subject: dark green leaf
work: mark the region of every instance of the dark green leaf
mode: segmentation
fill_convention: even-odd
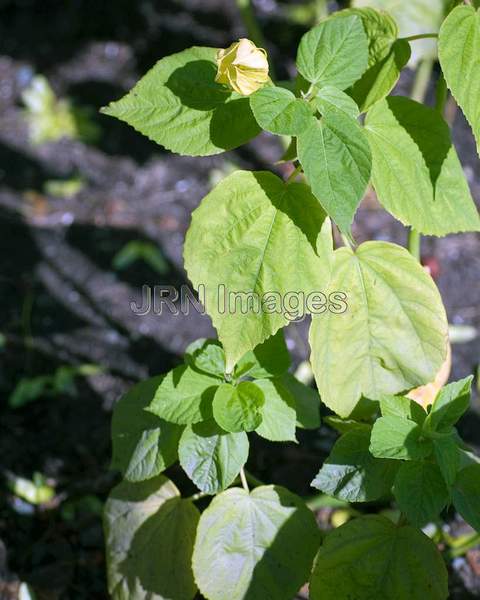
[[[446,484],[450,487],[455,481],[460,465],[460,457],[459,448],[454,434],[433,439],[435,459],[441,471]]]
[[[236,386],[229,384],[222,384],[216,391],[213,401],[213,414],[216,421],[224,430],[230,432],[251,431],[255,430],[262,422],[262,410],[265,400],[262,390],[254,383],[246,381],[240,383]]]
[[[259,379],[255,381],[255,385],[259,387],[263,393],[265,401],[261,408],[262,422],[255,430],[257,434],[271,441],[296,441],[295,431],[296,425],[296,419],[295,400],[288,388],[283,384],[283,378],[263,379]]]
[[[436,397],[426,421],[426,427],[438,431],[448,431],[469,408],[470,402],[471,387],[473,375],[445,386],[441,389]]]
[[[320,548],[310,582],[310,600],[445,600],[448,596],[448,577],[445,564],[434,543],[423,533],[408,526],[399,527],[383,516],[369,515],[350,521],[328,534],[324,543]]]
[[[349,232],[354,215],[369,182],[371,169],[371,155],[369,145],[362,129],[356,120],[348,116],[344,112],[331,110],[326,112],[321,120],[316,119],[298,138],[297,143],[299,159],[312,190],[327,213],[343,232]]]
[[[360,9],[356,8],[336,13],[339,17],[353,14],[357,15],[362,19],[362,23],[368,39],[368,69],[349,91],[363,113],[375,103],[388,95],[398,80],[401,71],[410,58],[410,44],[404,40],[397,40],[398,28],[394,19],[388,13],[379,11],[372,8],[366,7]]]
[[[251,111],[248,98],[230,91],[214,81],[217,71],[215,48],[193,47],[162,59],[145,75],[125,97],[103,109],[103,113],[127,122],[138,131],[171,151],[192,156],[216,154],[240,146],[258,134],[260,130]]]
[[[180,464],[189,477],[201,491],[213,494],[217,493],[230,485],[238,475],[241,468],[248,458],[249,448],[248,438],[245,432],[235,433],[226,433],[212,420],[186,427],[180,440],[179,451]]]
[[[377,102],[383,99],[392,91],[400,76],[401,71],[407,64],[411,56],[411,48],[407,41],[401,39],[395,41],[392,45],[387,55],[371,66],[365,73],[360,80],[355,83],[349,91],[355,101],[359,107],[361,112],[365,112]]]
[[[235,367],[234,376],[239,377],[247,375],[250,377],[259,379],[273,377],[281,375],[287,371],[291,363],[290,355],[287,348],[283,331],[282,329],[268,338],[262,343],[256,346],[254,350],[246,353],[238,362]]]
[[[272,133],[282,135],[297,135],[303,132],[313,118],[312,111],[308,104],[305,100],[295,97],[293,93],[288,90],[279,87],[265,86],[253,94],[250,98],[250,105],[258,124],[264,129]]]
[[[330,455],[313,481],[312,486],[334,497],[351,502],[364,502],[376,500],[390,493],[397,467],[395,461],[374,458],[369,452],[370,436],[370,428],[365,426],[351,430],[340,437],[335,444]]]
[[[423,408],[416,402],[404,396],[385,395],[381,398],[380,403],[381,412],[383,417],[392,416],[397,416],[412,420],[420,425],[422,425],[428,415]]]
[[[297,426],[307,429],[315,429],[319,428],[321,423],[320,414],[320,398],[318,392],[310,387],[302,383],[291,374],[287,373],[281,377],[281,381],[290,392],[295,401],[297,420]]]
[[[135,482],[144,480],[156,476],[176,461],[178,444],[183,427],[168,422],[145,410],[151,402],[159,385],[163,381],[163,376],[158,376],[133,386],[116,404],[113,412],[112,423],[112,469],[119,469],[126,480]]]
[[[412,420],[398,416],[385,416],[378,419],[373,426],[371,437],[370,450],[373,455],[378,458],[387,458],[405,460],[419,460],[431,454],[433,449],[431,440],[424,438],[421,427]]]
[[[319,90],[313,100],[313,103],[322,115],[338,111],[342,112],[348,117],[355,119],[359,116],[359,110],[357,105],[353,99],[341,90],[332,86],[325,86]]]
[[[185,351],[184,359],[187,365],[199,371],[219,378],[223,380],[225,371],[225,354],[221,345],[217,340],[201,338],[190,344]]]
[[[480,532],[480,464],[473,464],[459,471],[453,490],[453,502],[456,509],[460,514],[476,531]]]
[[[196,371],[182,364],[166,374],[147,410],[168,421],[179,424],[191,424],[210,418],[212,413],[212,401],[215,391],[220,383],[218,379]]]
[[[405,462],[400,468],[394,481],[394,494],[400,509],[412,524],[419,527],[426,525],[430,521],[437,519],[439,514],[447,504],[449,497],[449,493],[439,468],[436,464],[427,462]]]
[[[305,34],[302,38],[298,49],[297,60],[297,67],[300,74],[310,82],[316,84],[319,88],[326,85],[332,85],[342,90],[353,84],[366,71],[368,60],[368,41],[361,20],[358,16],[354,15],[343,18],[332,18],[325,20]]]

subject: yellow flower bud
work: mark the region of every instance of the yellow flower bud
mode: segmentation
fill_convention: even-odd
[[[247,39],[243,38],[226,49],[222,49],[217,52],[217,59],[218,71],[215,81],[227,85],[240,94],[246,96],[251,94],[260,88],[268,81],[269,77],[268,73],[269,69],[266,51],[261,48],[257,48],[253,42]]]

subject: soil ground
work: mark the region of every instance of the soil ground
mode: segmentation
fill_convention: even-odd
[[[214,335],[209,319],[194,312],[187,316],[133,314],[130,301],[140,302],[141,285],[188,283],[182,265],[182,244],[191,213],[218,177],[232,167],[267,168],[280,157],[282,149],[276,139],[264,134],[243,148],[219,157],[195,159],[170,155],[120,122],[100,115],[97,109],[120,96],[159,58],[192,45],[224,46],[245,33],[233,0],[120,0],[112,4],[82,0],[74,2],[0,0],[0,331],[7,340],[0,352],[1,425],[0,460],[2,473],[30,478],[38,470],[54,482],[57,495],[50,505],[37,510],[6,492],[0,496],[0,598],[15,598],[19,580],[31,582],[41,599],[80,599],[106,598],[102,529],[98,506],[118,478],[108,470],[110,450],[109,431],[111,408],[117,398],[135,381],[165,371],[177,364],[186,345],[198,337]],[[480,327],[480,237],[473,234],[424,239],[423,256],[433,268],[452,324]],[[102,134],[95,145],[65,139],[37,146],[31,145],[19,95],[37,73],[46,76],[59,96],[68,96],[78,106],[90,107],[92,118]],[[335,438],[331,430],[326,428],[303,436],[302,444],[268,445],[256,439],[250,468],[257,476],[308,495],[311,480]],[[20,378],[54,373],[59,366],[87,364],[100,365],[104,372],[76,380],[76,394],[43,398],[20,409],[9,409],[6,400]],[[304,29],[285,20],[285,4],[264,0],[255,3],[281,77],[293,74],[294,49]],[[406,242],[406,230],[381,209],[370,193],[359,210],[354,231],[357,240],[376,239]],[[452,111],[454,139],[476,200],[480,204],[480,164],[469,128],[458,111]],[[163,276],[142,262],[120,272],[112,267],[115,255],[131,240],[150,241],[160,249],[167,266]],[[454,562],[452,573],[452,599],[480,597],[480,569],[473,553]],[[475,372],[480,356],[480,338],[453,347],[453,380]],[[81,177],[85,185],[72,198],[60,198],[44,193],[45,181]],[[296,363],[307,358],[306,323],[290,326],[286,335]],[[461,434],[478,449],[480,445],[480,419],[475,405],[461,423]],[[400,83],[399,92],[408,93],[412,74],[407,72]],[[466,527],[452,514],[448,525],[455,533]],[[185,488],[188,484],[174,468],[172,474]]]

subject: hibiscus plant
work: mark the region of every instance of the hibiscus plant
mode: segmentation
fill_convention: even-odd
[[[390,14],[354,1],[354,7],[333,14],[304,34],[298,46],[295,81],[274,82],[267,53],[245,38],[224,49],[193,47],[161,59],[125,97],[103,109],[174,153],[208,157],[243,145],[264,130],[288,140],[282,162],[292,170],[286,181],[272,171],[235,171],[223,179],[202,201],[193,214],[184,245],[185,270],[195,289],[205,289],[204,303],[219,338],[192,341],[180,366],[134,386],[117,404],[113,416],[113,466],[124,478],[111,493],[104,510],[109,590],[113,598],[191,600],[199,593],[208,600],[291,600],[308,581],[310,600],[442,600],[448,597],[447,568],[431,526],[439,523],[441,513],[453,507],[473,528],[480,532],[480,461],[458,435],[456,423],[469,407],[471,377],[447,384],[449,371],[448,323],[439,290],[418,259],[419,237],[480,230],[480,220],[443,114],[449,92],[469,122],[480,152],[480,12],[474,5],[452,2],[438,31],[400,37],[398,24]],[[252,434],[274,443],[295,442],[297,428],[319,429],[321,402],[326,422],[339,432],[339,437],[311,484],[325,501],[344,506],[355,503],[354,518],[329,531],[320,528],[307,502],[282,486],[264,484],[245,470]],[[409,249],[381,240],[357,244],[351,232],[356,210],[370,184],[384,209],[410,229]],[[403,68],[416,59],[411,50],[425,41],[438,46],[439,70],[435,108],[392,92]],[[309,340],[315,389],[293,376],[282,328],[307,314],[311,320]],[[163,472],[177,462],[199,491],[186,498]]]

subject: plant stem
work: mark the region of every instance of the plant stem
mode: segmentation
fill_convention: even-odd
[[[405,40],[410,42],[411,41],[419,40],[421,39],[436,38],[438,37],[438,33],[427,33],[423,34],[418,34],[410,36],[403,38]]]
[[[461,556],[467,553],[471,549],[480,544],[480,533],[473,533],[470,537],[461,539],[460,543],[452,544],[450,552],[450,557],[455,558]]]
[[[345,234],[341,233],[341,237],[344,244],[347,248],[353,249],[353,246],[351,241],[349,237]]]
[[[249,39],[253,41],[258,47],[266,48],[267,44],[264,36],[256,18],[251,4],[251,0],[235,0],[238,8]],[[272,80],[276,79],[274,67],[269,63],[269,69]]]
[[[236,0],[237,5],[246,30],[249,37],[257,46],[264,47],[265,45],[265,39],[256,19],[253,9],[251,5],[251,0]]]
[[[408,249],[411,254],[419,261],[421,256],[421,237],[419,232],[415,229],[411,228],[408,235]]]
[[[420,63],[417,69],[411,93],[411,98],[421,103],[424,101],[428,88],[434,63],[432,59],[423,59]]]
[[[211,494],[204,492],[199,492],[193,495],[184,499],[189,500],[193,502],[197,501],[203,498],[211,495]]]
[[[240,477],[242,485],[242,486],[247,493],[249,493],[249,488],[247,480],[243,466],[240,471]]]
[[[286,184],[289,184],[293,182],[300,173],[302,169],[300,163],[288,177],[286,180]]]

